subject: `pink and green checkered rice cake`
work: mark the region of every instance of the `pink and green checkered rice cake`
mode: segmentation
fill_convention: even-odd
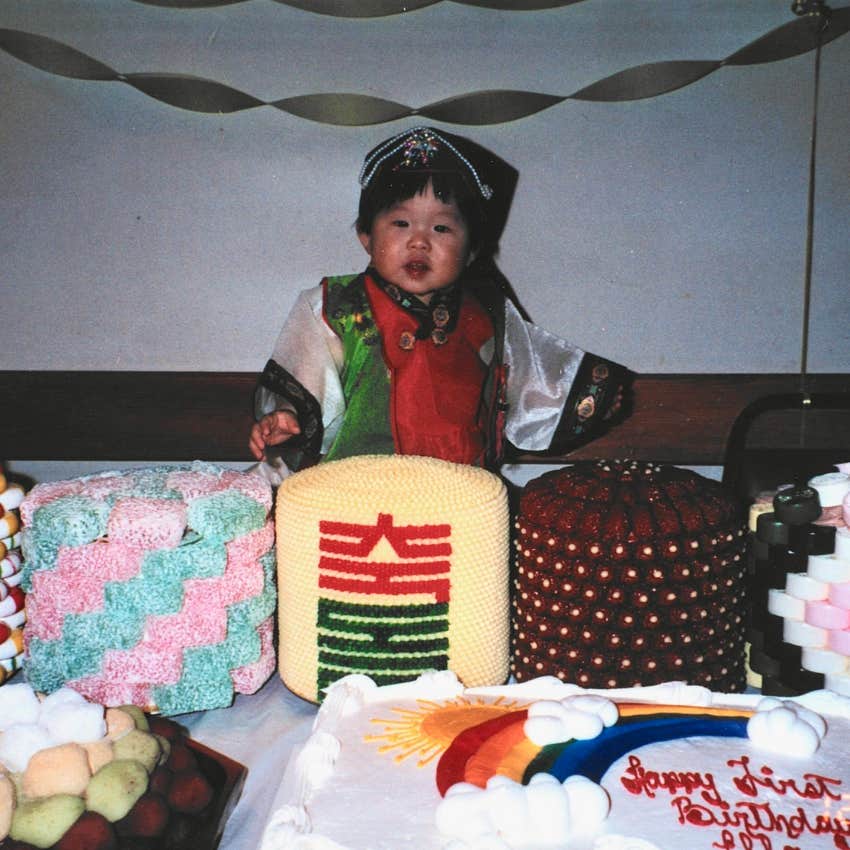
[[[189,466],[116,471],[35,486],[21,506],[24,558],[22,585],[27,592],[28,625],[25,631],[25,673],[33,688],[49,694],[66,684],[90,700],[108,706],[131,704],[170,715],[231,705],[235,693],[254,693],[274,671],[273,618],[276,607],[274,536],[271,487],[259,476],[197,462]]]

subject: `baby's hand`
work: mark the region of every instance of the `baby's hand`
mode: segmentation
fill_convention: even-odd
[[[253,426],[250,434],[249,445],[250,450],[255,459],[260,460],[264,458],[266,447],[277,445],[300,433],[300,428],[296,415],[290,411],[277,411],[263,417],[260,421]]]

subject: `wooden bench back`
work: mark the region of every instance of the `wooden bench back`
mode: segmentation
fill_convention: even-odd
[[[0,398],[5,399],[5,413],[0,419],[0,457],[17,460],[178,461],[201,459],[217,462],[251,460],[245,444],[252,421],[252,398],[256,377],[255,373],[217,372],[51,371],[0,371]],[[788,374],[647,374],[638,376],[633,387],[633,412],[624,422],[560,459],[544,455],[521,455],[510,460],[532,463],[602,458],[628,458],[686,465],[723,465],[730,433],[737,418],[753,401],[770,394],[793,393],[799,389],[799,376]],[[754,426],[749,439],[751,448],[842,451],[850,461],[850,412],[769,411]],[[850,374],[809,375],[808,390],[823,393],[850,393]]]

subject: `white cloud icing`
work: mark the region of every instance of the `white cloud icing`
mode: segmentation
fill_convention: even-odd
[[[594,834],[607,816],[610,806],[609,797],[600,786],[581,776],[571,776],[562,783],[549,774],[540,773],[524,786],[506,777],[497,775],[491,778],[484,789],[468,783],[458,783],[449,789],[436,810],[436,824],[439,831],[452,840],[446,847],[452,850],[501,850],[505,848],[541,848],[562,846],[573,836]]]
[[[767,751],[807,758],[816,752],[826,732],[826,723],[820,715],[798,703],[767,697],[758,702],[756,713],[749,720],[747,726],[748,737],[758,747]]]
[[[604,697],[592,695],[573,695],[558,701],[542,700],[532,704],[528,710],[528,717],[524,725],[524,734],[534,743],[539,746],[562,742],[573,739],[586,740],[596,738],[605,727],[612,726],[618,720],[618,711],[615,703]]]

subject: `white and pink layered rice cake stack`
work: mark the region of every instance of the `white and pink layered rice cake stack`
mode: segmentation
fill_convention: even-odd
[[[23,559],[20,551],[19,510],[25,494],[23,485],[9,481],[0,466],[0,685],[12,676],[21,666],[23,659],[23,627],[26,620],[25,597],[21,585],[23,575],[22,568]]]
[[[197,462],[190,466],[117,471],[35,486],[21,506],[24,554],[23,586],[27,593],[27,626],[24,633],[26,676],[35,689],[49,694],[66,684],[102,705],[131,704],[170,715],[231,705],[235,693],[254,693],[274,671],[273,617],[276,607],[274,543],[271,488],[261,477]]]

